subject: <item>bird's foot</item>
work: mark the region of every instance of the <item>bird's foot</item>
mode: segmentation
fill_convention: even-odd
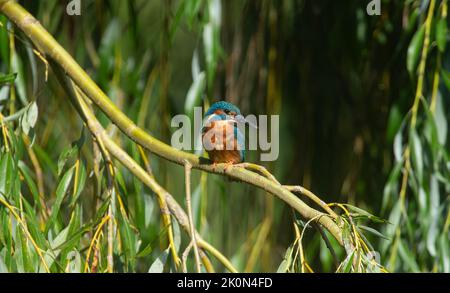
[[[226,162],[224,168],[224,173],[226,173],[229,168],[234,166],[232,162]]]

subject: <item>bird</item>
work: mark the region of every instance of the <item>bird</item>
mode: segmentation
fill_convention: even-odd
[[[239,128],[239,124],[243,125],[246,123],[253,127],[257,127],[252,124],[247,122],[241,113],[240,109],[236,106],[228,102],[223,101],[219,101],[210,106],[210,108],[204,113],[204,121],[202,129],[202,139],[203,145],[208,154],[211,161],[215,164],[221,163],[232,164],[238,164],[245,161],[245,138],[240,129]]]

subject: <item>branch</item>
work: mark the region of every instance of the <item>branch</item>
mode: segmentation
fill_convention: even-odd
[[[191,166],[189,162],[185,162],[185,177],[186,199],[186,207],[188,212],[188,216],[191,238],[192,236],[192,241],[194,253],[197,272],[200,273],[201,271],[200,263],[200,259],[197,240],[196,238],[196,234],[194,231],[194,223],[192,214],[191,197],[191,183],[190,185],[191,177]]]
[[[72,103],[94,136],[100,138],[107,151],[130,171],[135,176],[154,192],[157,196],[161,198],[160,202],[164,203],[161,209],[161,213],[165,216],[171,213],[183,229],[192,238],[188,217],[184,211],[172,195],[157,183],[153,176],[148,173],[138,164],[110,138],[82,97],[79,99],[73,84],[64,74],[57,64],[51,62],[53,70],[55,71],[56,75],[69,97]],[[194,230],[197,242],[199,246],[210,253],[215,257],[231,272],[237,272],[229,260],[210,244],[202,239],[198,232]],[[200,250],[202,261],[208,271],[213,271],[210,261],[204,252]]]
[[[282,186],[260,175],[240,167],[225,168],[225,164],[219,164],[213,169],[208,159],[175,149],[153,137],[140,128],[120,110],[92,80],[89,76],[77,63],[71,56],[42,26],[35,18],[16,2],[8,0],[0,0],[0,10],[24,32],[34,44],[40,52],[60,65],[65,72],[82,91],[90,99],[109,117],[114,124],[131,139],[158,156],[183,166],[186,159],[194,168],[212,173],[221,174],[245,182],[262,189],[276,196],[293,208],[303,217],[308,220],[314,219],[329,231],[338,241],[341,245],[343,244],[341,228],[328,216],[310,207],[288,190]]]

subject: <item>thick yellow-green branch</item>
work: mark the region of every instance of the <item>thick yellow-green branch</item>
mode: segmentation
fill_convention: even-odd
[[[310,207],[292,193],[282,186],[264,177],[243,168],[234,167],[227,169],[223,166],[212,167],[207,159],[175,149],[151,136],[139,127],[122,112],[116,106],[77,63],[71,56],[42,26],[35,18],[16,2],[9,0],[0,0],[0,11],[4,14],[22,30],[34,44],[40,52],[60,65],[65,72],[86,95],[90,99],[131,139],[153,153],[170,161],[183,165],[186,160],[195,168],[209,172],[225,175],[261,188],[278,197],[297,211],[307,220],[315,219],[322,225],[342,244],[342,231],[330,217]]]

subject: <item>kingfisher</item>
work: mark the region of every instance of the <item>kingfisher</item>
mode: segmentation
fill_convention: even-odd
[[[239,126],[243,126],[247,123],[252,127],[258,128],[256,126],[246,120],[242,115],[238,107],[230,103],[224,101],[220,101],[213,104],[206,112],[204,116],[204,121],[202,131],[202,139],[203,145],[209,156],[213,164],[221,163],[232,164],[238,164],[245,161],[245,138],[240,129]]]

